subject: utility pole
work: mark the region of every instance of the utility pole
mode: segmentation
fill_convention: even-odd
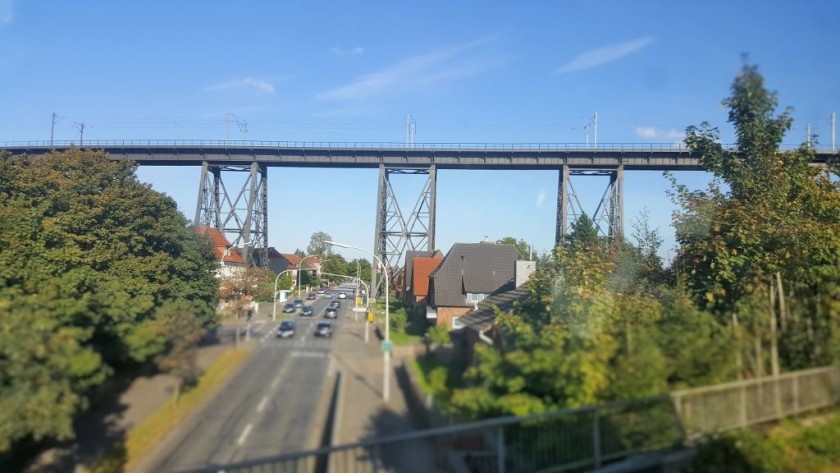
[[[598,116],[597,112],[595,112],[593,117],[594,125],[594,145],[597,149],[598,141]]]
[[[835,131],[836,117],[834,112],[833,111],[831,115],[832,145],[832,151],[836,150],[835,145]]]
[[[80,133],[80,142],[79,146],[82,147],[83,143],[83,136],[86,126],[84,122],[78,123],[73,122],[75,126],[76,126]],[[92,126],[87,127],[91,129]]]
[[[226,130],[226,138],[225,142],[226,146],[229,145],[230,135],[230,123],[232,122],[233,118],[233,114],[229,112],[225,114]]]
[[[811,148],[811,126],[809,122],[807,125],[807,137],[806,135],[807,143],[807,147],[810,148]]]
[[[54,132],[57,116],[55,112],[52,113],[51,122],[50,147],[52,148],[53,147],[54,139]]]
[[[410,113],[406,115],[406,145],[412,148],[415,143],[416,123],[412,115]]]
[[[243,134],[243,141],[247,141],[248,127],[248,122],[244,120],[236,120],[236,123],[240,130]]]

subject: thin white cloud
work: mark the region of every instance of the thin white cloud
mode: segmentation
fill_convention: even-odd
[[[565,65],[559,68],[555,71],[555,75],[558,75],[587,69],[614,61],[639,50],[650,44],[654,40],[650,37],[646,37],[587,51],[579,55]]]
[[[271,94],[275,93],[274,87],[269,81],[260,80],[250,77],[245,78],[212,85],[205,88],[205,91],[216,91],[238,89],[254,89],[260,93]]]
[[[357,46],[350,49],[336,48],[331,48],[331,53],[337,57],[356,56],[364,54],[364,50],[361,46]]]
[[[14,16],[14,0],[0,0],[0,26],[4,26],[12,23]]]
[[[651,139],[659,139],[679,143],[683,141],[685,137],[684,133],[672,128],[672,129],[659,131],[656,127],[648,126],[640,126],[635,129],[636,135],[642,138]]]
[[[489,41],[489,38],[476,41],[446,49],[406,59],[382,70],[365,75],[353,82],[316,95],[318,100],[354,100],[375,97],[400,95],[418,89],[474,75],[498,66],[500,62],[482,62],[470,57],[466,57],[466,53]]]
[[[640,126],[635,129],[636,134],[640,137],[645,138],[654,138],[658,135],[655,127],[644,126]]]
[[[541,207],[545,201],[546,195],[545,189],[541,189],[537,195],[536,204],[537,207]]]

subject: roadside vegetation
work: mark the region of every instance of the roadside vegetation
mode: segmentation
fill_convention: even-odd
[[[173,200],[137,180],[133,163],[110,161],[103,152],[72,150],[36,158],[0,156],[0,385],[0,453],[47,439],[73,439],[73,421],[96,397],[108,394],[104,383],[117,376],[125,378],[148,366],[175,374],[185,384],[195,379],[195,346],[204,330],[215,328],[218,281],[214,278],[215,258],[209,243],[190,228]]]
[[[442,364],[420,365],[426,387],[435,394],[444,410],[461,419],[530,414],[615,400],[647,397],[672,390],[839,363],[840,357],[840,189],[837,162],[825,167],[810,166],[814,151],[806,144],[789,151],[780,151],[780,145],[793,120],[790,108],[776,116],[777,97],[766,89],[756,67],[745,64],[732,85],[731,96],[724,101],[737,141],[733,149],[720,145],[719,130],[707,123],[686,128],[686,142],[714,178],[706,190],[690,190],[672,177],[671,197],[679,207],[673,218],[678,244],[676,259],[667,267],[657,255],[662,240],[643,214],[633,224],[631,238],[609,241],[599,236],[595,224],[585,215],[577,220],[568,238],[545,259],[528,283],[530,295],[509,314],[498,314],[497,321],[503,341],[500,346],[476,345],[474,364],[453,376],[453,367]],[[834,444],[830,456],[839,454]]]

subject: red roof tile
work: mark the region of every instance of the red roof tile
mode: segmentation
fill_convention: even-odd
[[[443,256],[438,253],[438,256],[432,258],[420,257],[414,257],[412,278],[413,284],[413,293],[415,297],[424,297],[428,295],[429,283],[429,275],[439,266]]]
[[[214,249],[217,261],[222,261],[226,263],[237,264],[246,264],[238,248],[233,248],[221,232],[216,228],[204,225],[199,225],[194,228],[196,232],[203,235],[207,235]]]

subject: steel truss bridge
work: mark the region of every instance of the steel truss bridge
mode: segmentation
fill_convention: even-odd
[[[592,217],[603,236],[613,238],[623,233],[623,171],[702,171],[697,158],[683,145],[649,144],[418,144],[359,142],[222,141],[159,140],[110,140],[106,141],[7,142],[0,144],[0,150],[16,155],[38,155],[80,147],[105,151],[114,160],[132,160],[143,166],[201,166],[195,223],[213,226],[231,237],[234,246],[244,246],[246,259],[253,264],[267,262],[268,234],[267,167],[379,168],[374,251],[391,268],[399,267],[405,250],[435,250],[436,175],[439,170],[554,170],[558,172],[558,189],[555,242],[559,243],[569,231],[573,221],[585,211],[571,179],[592,176],[608,177],[608,183]],[[395,175],[413,175],[426,181],[411,209],[400,205],[390,178]],[[815,147],[814,164],[824,164],[839,158],[838,151]],[[238,190],[226,187],[224,177],[237,173],[248,176]]]

